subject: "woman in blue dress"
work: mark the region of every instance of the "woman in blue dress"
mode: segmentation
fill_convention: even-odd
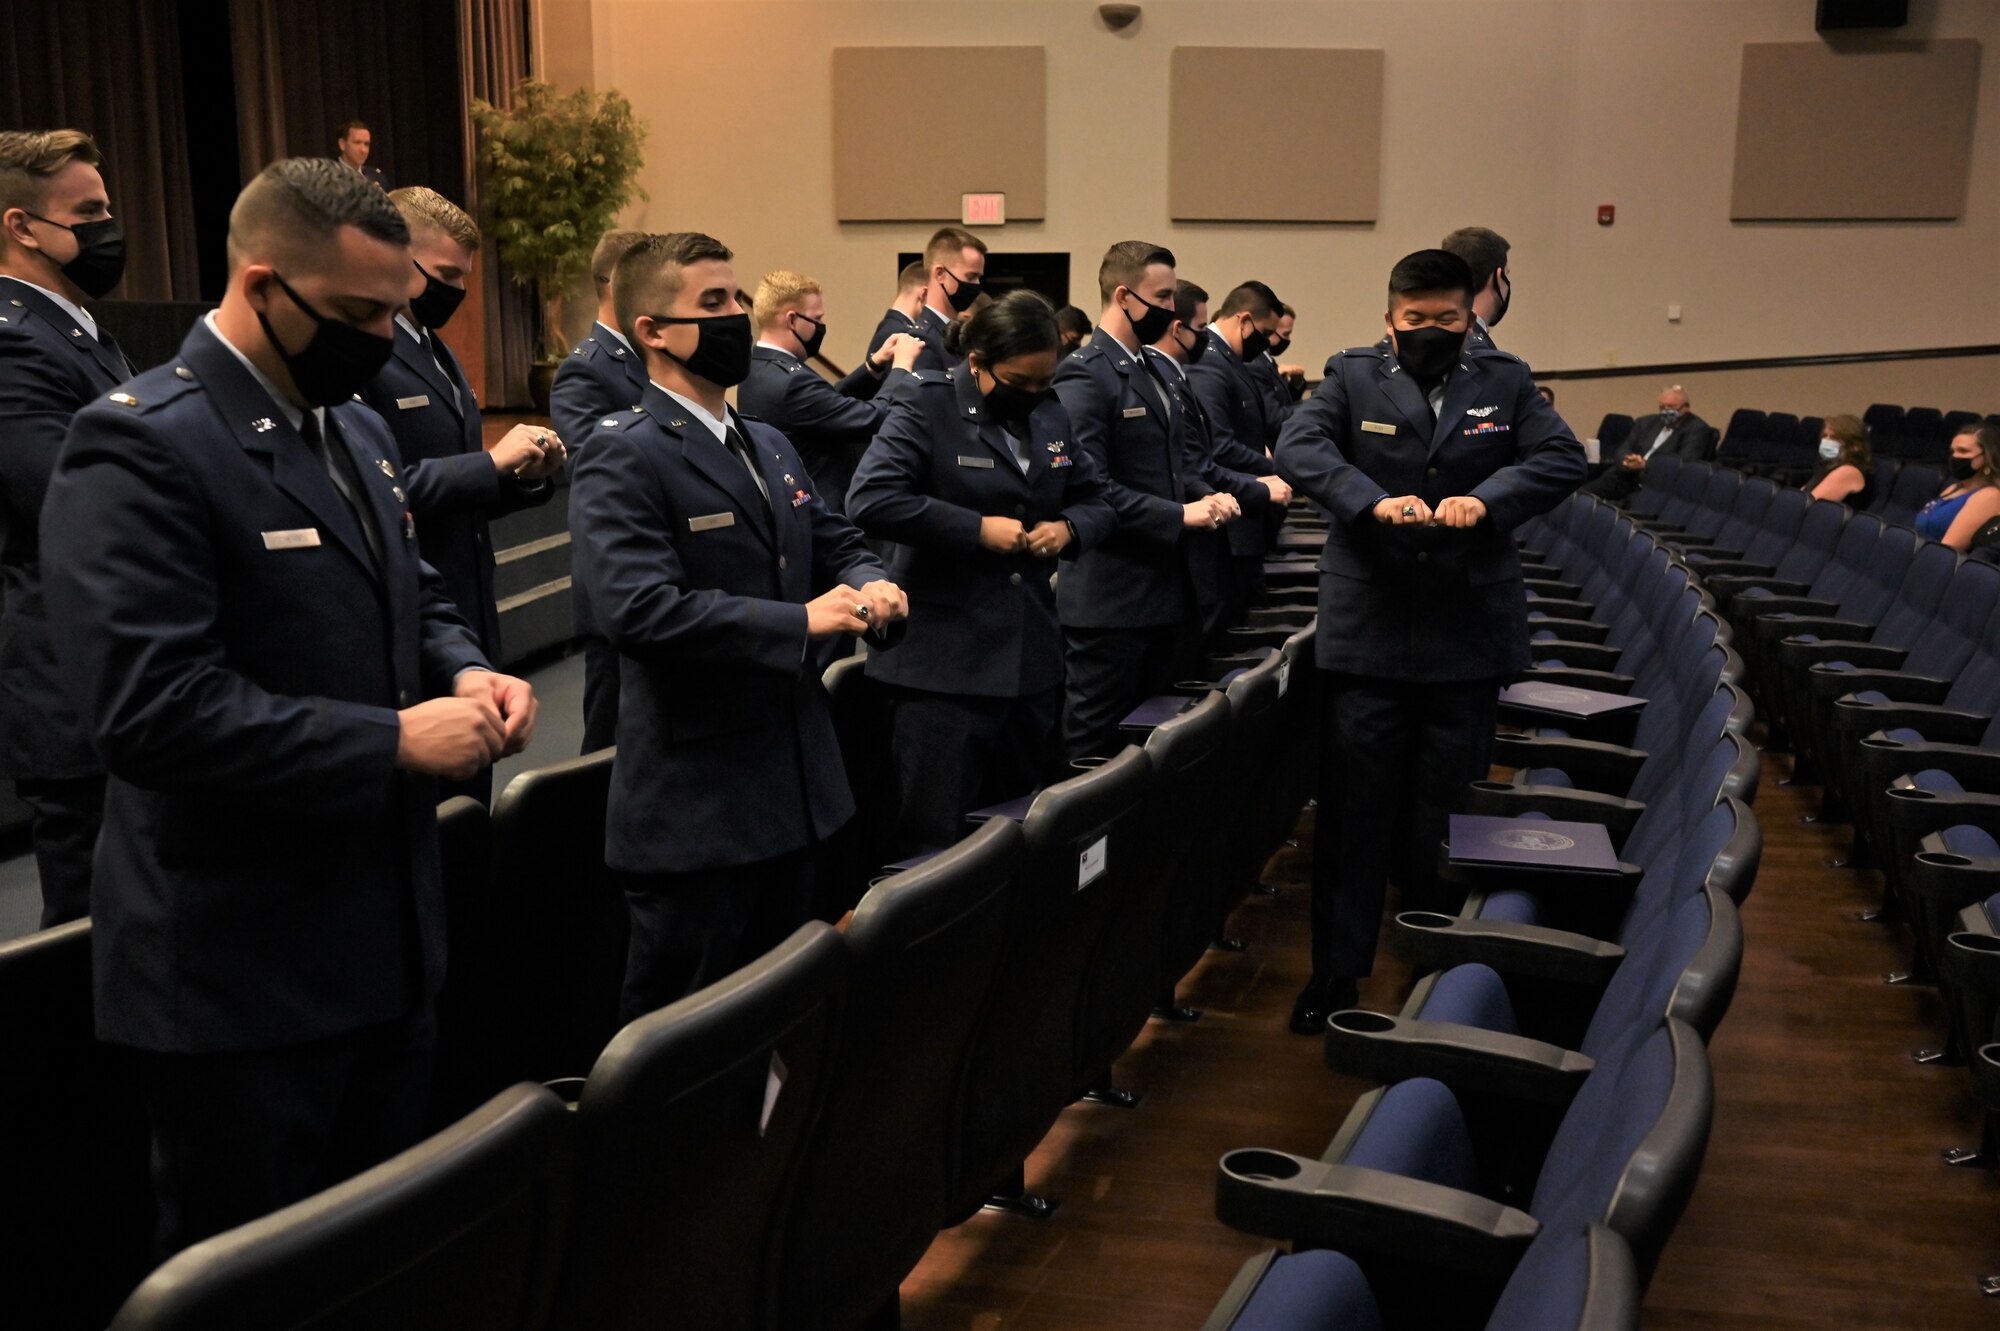
[[[1920,536],[1942,542],[1962,552],[1970,549],[1974,534],[2000,513],[2000,426],[1988,422],[1959,433],[1951,443],[1950,477],[1944,489],[1918,513],[1913,525]]]

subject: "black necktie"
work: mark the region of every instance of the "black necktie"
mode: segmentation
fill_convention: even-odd
[[[107,367],[126,378],[132,377],[136,372],[109,329],[100,323],[97,327],[96,341],[99,347],[108,354],[101,358],[107,363]]]
[[[746,444],[732,423],[725,429],[724,444],[749,472],[754,484],[765,501],[768,510],[771,506],[771,498],[760,470],[750,455]]]
[[[351,455],[341,439],[338,426],[330,412],[326,416],[326,434],[323,438],[316,414],[308,410],[301,421],[300,434],[305,443],[326,470],[335,487],[356,519],[371,555],[379,569],[383,558],[380,532],[364,501],[364,491]]]

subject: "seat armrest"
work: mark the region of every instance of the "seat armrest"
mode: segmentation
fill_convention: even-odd
[[[1744,552],[1740,549],[1703,543],[1692,543],[1675,547],[1684,560],[1695,555],[1701,555],[1705,558],[1724,560],[1740,559]],[[1675,542],[1669,541],[1668,545],[1673,546]]]
[[[1600,993],[1626,955],[1621,945],[1586,935],[1541,925],[1419,911],[1403,911],[1394,918],[1390,944],[1397,955],[1422,970],[1442,969],[1469,962],[1483,963],[1504,975],[1514,975],[1580,986]]]
[[[1527,676],[1539,681],[1549,681],[1572,684],[1577,687],[1628,696],[1635,682],[1634,677],[1609,671],[1579,667],[1534,666],[1527,672]],[[1543,713],[1540,718],[1545,721],[1550,719]]]
[[[1954,826],[1973,826],[2000,840],[2000,795],[1934,792],[1913,787],[1891,786],[1885,790],[1882,804],[1892,825],[1918,837]]]
[[[1813,645],[1825,647],[1825,651],[1810,655],[1815,668],[1832,661],[1844,661],[1857,668],[1865,669],[1898,670],[1908,656],[1908,649],[1872,642],[1848,641]],[[1828,670],[1818,672],[1833,678],[1841,678],[1841,672]]]
[[[1817,616],[1827,618],[1837,618],[1840,607],[1837,603],[1801,595],[1785,595],[1748,600],[1736,599],[1731,602],[1732,610],[1740,611],[1750,618],[1752,626],[1762,633],[1768,619],[1772,625],[1768,634],[1775,639],[1792,635],[1799,617]],[[1790,617],[1782,620],[1774,618],[1781,615]]]
[[[1504,1280],[1541,1226],[1523,1211],[1470,1193],[1377,1170],[1324,1162],[1262,1148],[1227,1152],[1219,1164],[1216,1197],[1217,1218],[1240,1231],[1293,1241],[1299,1247],[1321,1247],[1412,1258],[1455,1272]]]
[[[1563,771],[1571,780],[1588,789],[1622,797],[1630,789],[1647,757],[1648,752],[1603,742],[1572,738],[1550,738],[1502,733],[1495,737],[1492,754],[1494,763],[1517,768],[1555,767]]]
[[[1567,665],[1609,671],[1614,670],[1623,657],[1622,649],[1610,645],[1566,640],[1531,640],[1529,644],[1532,659],[1539,664],[1550,658],[1560,658]]]
[[[1615,846],[1621,849],[1646,804],[1594,791],[1542,786],[1521,786],[1484,780],[1471,782],[1467,811],[1479,815],[1509,817],[1538,812],[1560,820],[1598,823],[1604,825]]]
[[[1885,732],[1876,732],[1862,739],[1855,750],[1871,779],[1884,786],[1893,778],[1926,770],[1940,770],[1953,777],[1963,787],[1974,792],[2000,794],[2000,752],[1971,745],[1933,742],[1905,743],[1890,739]]]
[[[1876,626],[1870,623],[1841,618],[1837,615],[1800,614],[1794,613],[1792,617],[1780,622],[1786,631],[1777,638],[1781,646],[1802,635],[1811,634],[1834,642],[1851,641],[1867,642],[1871,638]]]
[[[1595,617],[1595,603],[1577,599],[1545,597],[1537,597],[1527,602],[1530,612],[1537,611],[1551,616],[1589,620]]]
[[[1862,734],[1901,728],[1917,729],[1929,740],[1970,745],[1978,743],[1991,721],[1991,717],[1941,705],[1895,700],[1882,703],[1864,702],[1850,693],[1836,699],[1830,714],[1835,728],[1841,732]]]
[[[1831,699],[1868,690],[1884,692],[1901,701],[1934,705],[1941,704],[1950,691],[1953,681],[1934,677],[1914,674],[1891,668],[1869,668],[1849,670],[1821,670],[1816,668],[1808,674],[1808,689],[1813,697]]]
[[[1947,935],[1944,946],[1938,949],[1938,967],[1942,976],[1969,991],[1991,998],[2000,996],[2000,938],[1985,928],[1967,929],[1963,912],[1958,922],[1960,929]],[[1975,1041],[1984,1033],[1975,1033]]]
[[[1611,626],[1592,620],[1550,616],[1542,619],[1530,618],[1528,627],[1531,634],[1542,631],[1554,631],[1560,640],[1603,643],[1608,637]]]
[[[1847,637],[1837,630],[1826,632],[1811,630],[1816,636],[1812,641],[1800,636],[1786,636],[1776,642],[1777,662],[1788,669],[1801,669],[1832,660],[1854,660],[1855,653],[1870,651],[1897,651],[1897,649],[1876,647],[1863,636]],[[1889,661],[1888,665],[1892,668],[1898,661]]]
[[[1934,844],[1917,852],[1903,869],[1902,882],[1906,889],[1936,904],[1944,918],[1954,918],[1965,909],[1984,901],[2000,889],[2000,864],[1990,860],[1983,862],[1947,851],[1941,845]]]
[[[1688,555],[1703,554],[1700,560],[1690,560],[1690,567],[1706,584],[1720,592],[1718,583],[1723,581],[1740,582],[1741,586],[1757,585],[1759,581],[1766,581],[1775,571],[1774,566],[1735,558],[1727,559],[1713,558],[1700,551],[1688,551]]]
[[[1325,1045],[1326,1064],[1336,1072],[1384,1084],[1427,1076],[1455,1089],[1495,1095],[1511,1100],[1561,1107],[1568,1105],[1595,1064],[1589,1057],[1547,1042],[1456,1023],[1428,1021],[1353,1009],[1334,1013],[1329,1019]]]
[[[1804,596],[1811,591],[1811,582],[1802,580],[1782,579],[1756,571],[1747,575],[1713,574],[1705,569],[1699,571],[1706,585],[1719,596],[1735,596],[1754,587],[1763,587],[1775,596]]]

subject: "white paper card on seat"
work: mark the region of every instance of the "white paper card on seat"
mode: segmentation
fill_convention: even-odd
[[[306,528],[280,531],[269,531],[261,533],[264,549],[271,551],[319,547],[321,543],[320,534],[316,528]]]
[[[777,1051],[773,1050],[771,1055],[759,1124],[759,1137],[765,1136],[787,1075],[787,1069]]]
[[[1078,890],[1081,890],[1105,874],[1108,864],[1108,836],[1102,836],[1092,842],[1081,851],[1079,861]]]
[[[1291,662],[1287,661],[1280,665],[1277,677],[1277,691],[1279,697],[1284,697],[1288,691],[1291,674]]]

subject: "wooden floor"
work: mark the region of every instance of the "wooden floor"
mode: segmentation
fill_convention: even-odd
[[[1872,873],[1826,867],[1846,847],[1847,829],[1801,823],[1818,792],[1781,787],[1785,759],[1768,759],[1758,809],[1767,840],[1762,872],[1744,913],[1748,955],[1735,1003],[1712,1044],[1719,1112],[1701,1183],[1654,1280],[1644,1317],[1647,1328],[1963,1328],[2000,1326],[2000,1302],[1979,1296],[1976,1276],[2000,1269],[2000,1179],[1939,1165],[1940,1146],[1976,1143],[1979,1119],[1961,1070],[1918,1066],[1907,1055],[1942,1029],[1935,992],[1884,987],[1879,976],[1903,960],[1900,931],[1846,922],[1844,913],[1872,903],[1880,882]],[[1248,899],[1234,920],[1247,952],[1211,953],[1182,989],[1207,1015],[1190,1027],[1153,1023],[1117,1069],[1119,1084],[1146,1093],[1136,1110],[1073,1106],[1028,1163],[1029,1185],[1064,1202],[1047,1222],[986,1213],[941,1236],[903,1287],[905,1331],[1198,1327],[1244,1258],[1267,1245],[1213,1219],[1214,1162],[1231,1148],[1263,1144],[1317,1156],[1364,1085],[1326,1070],[1319,1041],[1290,1035],[1283,1024],[1306,973],[1308,813],[1300,848],[1280,852],[1266,876],[1282,894]],[[1387,953],[1361,994],[1364,1007],[1398,1007],[1410,977]]]

